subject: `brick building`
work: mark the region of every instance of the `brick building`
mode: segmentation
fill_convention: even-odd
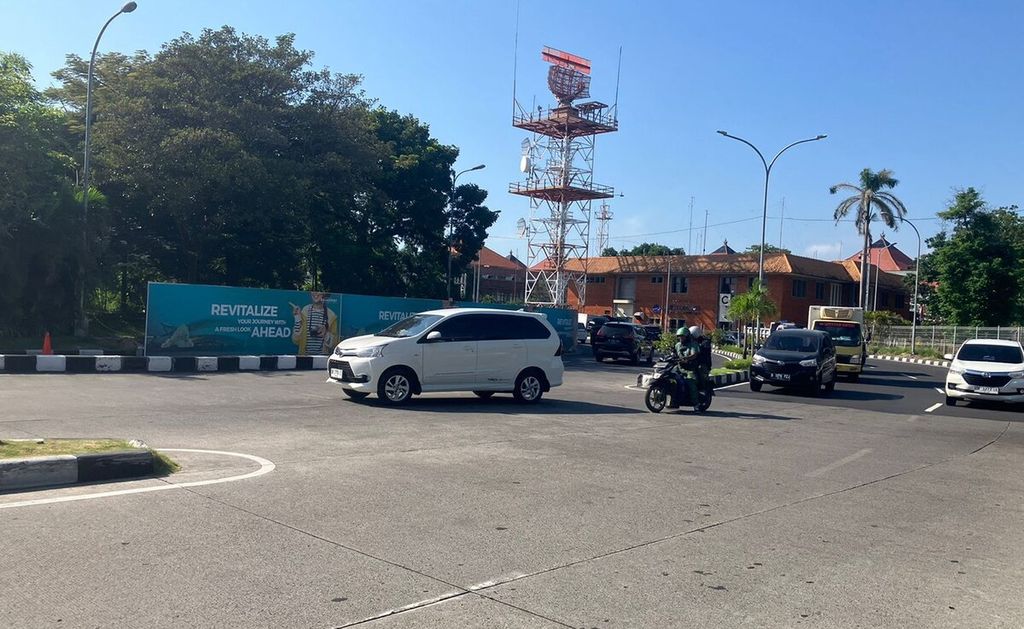
[[[894,243],[889,243],[883,233],[880,238],[870,245],[868,259],[869,263],[876,266],[885,272],[903,274],[914,269],[915,261],[897,248]],[[859,265],[863,253],[859,251],[845,259],[854,262]]]
[[[674,328],[680,325],[700,325],[707,329],[729,327],[727,308],[732,295],[746,292],[758,276],[758,254],[710,254],[698,256],[625,256],[590,258],[587,262],[588,275],[585,305],[580,306],[578,294],[570,290],[568,303],[589,315],[612,314],[627,316],[640,312],[649,321]],[[765,255],[765,283],[778,309],[777,318],[805,325],[809,305],[857,305],[859,268],[853,261],[827,262],[786,253]],[[878,308],[896,312],[909,319],[909,297],[900,276],[883,272],[879,274]]]
[[[478,282],[478,293],[481,300],[487,299],[496,303],[518,303],[524,300],[527,267],[510,252],[508,256],[504,256],[484,246],[471,264],[465,279],[468,284],[464,293],[468,299],[474,295],[474,282]]]

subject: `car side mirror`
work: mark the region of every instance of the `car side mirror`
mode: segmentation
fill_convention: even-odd
[[[442,336],[440,332],[435,330],[428,333],[425,338],[425,342],[438,342],[442,340]]]
[[[953,360],[953,355],[951,354],[944,354],[943,357],[946,360]]]

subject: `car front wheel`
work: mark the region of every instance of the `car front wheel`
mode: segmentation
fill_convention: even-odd
[[[403,369],[394,369],[384,373],[380,380],[378,387],[378,398],[387,403],[393,405],[400,405],[405,403],[412,397],[413,391],[413,381],[410,372]]]

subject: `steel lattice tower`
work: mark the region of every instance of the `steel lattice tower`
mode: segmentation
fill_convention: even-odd
[[[537,112],[525,112],[519,107],[513,118],[513,126],[531,132],[533,138],[524,142],[523,170],[527,180],[511,184],[509,192],[530,198],[530,227],[528,231],[527,262],[528,268],[525,295],[526,304],[564,306],[567,302],[567,290],[574,288],[582,305],[585,301],[587,267],[592,201],[614,197],[612,188],[593,183],[595,135],[618,131],[615,109],[596,101],[573,104],[576,99],[589,98],[590,62],[580,57],[545,47],[541,57],[549,63],[548,86],[559,102],[554,109],[538,108]]]

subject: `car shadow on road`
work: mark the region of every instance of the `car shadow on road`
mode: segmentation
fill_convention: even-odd
[[[906,396],[842,388],[840,383],[833,392],[814,397],[801,390],[784,388],[769,389],[767,384],[762,391],[757,393],[749,392],[755,395],[767,395],[798,399],[809,401],[817,401],[827,405],[829,399],[851,401],[894,400],[902,399]]]
[[[728,412],[709,409],[703,413],[699,414],[691,413],[695,418],[714,418],[731,419],[754,420],[791,421],[799,421],[799,418],[759,413]]]
[[[418,412],[461,413],[491,413],[513,414],[594,415],[629,414],[640,412],[639,408],[622,407],[582,401],[545,398],[535,404],[526,404],[518,402],[510,395],[498,394],[488,399],[480,399],[476,397],[415,397],[402,406],[393,407],[372,397],[359,402],[359,404],[402,411]]]

